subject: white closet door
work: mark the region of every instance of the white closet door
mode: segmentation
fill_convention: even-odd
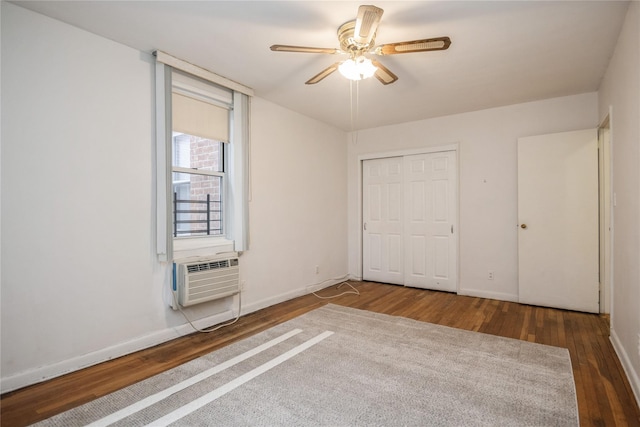
[[[455,292],[457,288],[457,249],[455,237],[457,210],[456,182],[457,176],[456,153],[452,151],[369,160],[363,161],[363,279],[423,288]]]
[[[403,157],[390,158],[363,161],[363,279],[373,281],[396,284],[404,284],[402,223],[403,213]]]
[[[456,248],[454,236],[457,215],[456,210],[456,159],[454,151],[405,156],[404,160],[405,212],[404,216],[405,232],[404,245],[405,285],[416,287],[455,292],[457,287]]]

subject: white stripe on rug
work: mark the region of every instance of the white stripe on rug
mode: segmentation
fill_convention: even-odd
[[[274,346],[302,332],[302,329],[295,329],[291,331],[222,363],[215,366],[201,373],[181,382],[153,395],[147,397],[137,402],[92,423],[87,425],[87,427],[105,427],[148,407],[172,395],[237,364]]]
[[[147,425],[147,427],[164,427],[192,413],[260,375],[264,373],[302,352],[325,339],[335,332],[330,331],[326,331],[300,345],[244,374],[224,385],[177,409],[161,418]]]

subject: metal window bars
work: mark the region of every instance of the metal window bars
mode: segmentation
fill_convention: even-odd
[[[173,203],[173,234],[175,238],[181,235],[191,235],[195,234],[218,235],[222,235],[222,200],[211,200],[211,194],[206,194],[206,200],[188,199],[181,200],[177,198],[177,192],[174,192]],[[183,224],[188,224],[187,229],[179,226]]]

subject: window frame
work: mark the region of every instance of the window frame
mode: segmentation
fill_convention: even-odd
[[[240,252],[248,249],[248,206],[250,190],[249,185],[249,118],[250,98],[253,94],[252,90],[194,65],[170,56],[160,51],[156,51],[156,129],[156,245],[159,262],[170,262],[175,259],[191,256],[205,256],[221,252],[234,251]],[[223,212],[225,224],[224,235],[208,236],[194,236],[173,238],[172,166],[172,147],[171,98],[174,88],[172,78],[174,72],[205,81],[229,94],[230,103],[222,102],[222,106],[229,108],[229,143],[224,146],[223,167],[226,178],[222,188],[224,193]],[[188,88],[192,94],[194,88]]]

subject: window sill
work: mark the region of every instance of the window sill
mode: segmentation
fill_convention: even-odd
[[[230,252],[234,250],[234,242],[223,237],[196,237],[192,238],[173,239],[174,253],[174,259],[186,258],[196,256],[208,256],[226,252]]]

